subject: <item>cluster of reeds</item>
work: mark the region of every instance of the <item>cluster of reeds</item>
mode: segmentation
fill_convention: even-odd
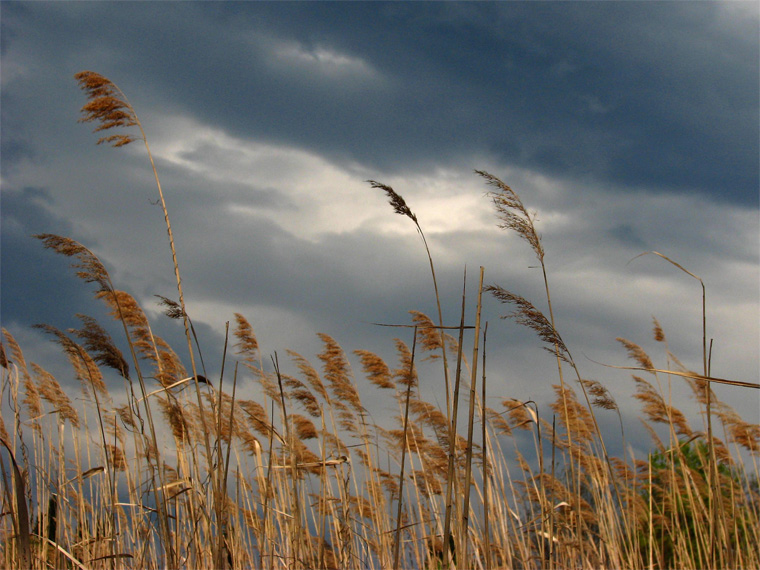
[[[364,349],[348,353],[329,335],[319,334],[323,349],[316,364],[294,351],[265,357],[249,320],[237,313],[221,361],[236,363],[210,378],[185,305],[169,218],[157,174],[180,300],[161,299],[167,316],[184,321],[188,358],[159,337],[135,297],[116,288],[102,263],[88,248],[64,236],[40,235],[45,247],[71,258],[80,278],[96,286],[95,297],[106,306],[125,338],[115,341],[104,324],[82,314],[80,328],[63,331],[47,325],[40,326],[66,355],[80,388],[75,395],[40,365],[27,361],[13,335],[3,329],[0,440],[3,445],[0,555],[4,567],[35,568],[644,568],[760,568],[760,495],[757,458],[760,451],[760,426],[745,421],[710,389],[715,382],[734,384],[737,390],[754,390],[759,386],[711,377],[707,355],[702,373],[689,372],[668,349],[664,332],[655,320],[653,339],[662,344],[668,364],[660,369],[639,344],[618,339],[634,362],[636,396],[654,443],[649,457],[611,457],[608,444],[617,436],[600,432],[598,413],[617,413],[624,450],[623,418],[612,394],[601,382],[584,379],[554,322],[543,247],[530,214],[512,189],[492,175],[479,171],[489,185],[501,226],[518,234],[531,246],[542,266],[549,317],[528,300],[497,285],[484,287],[481,267],[473,324],[466,324],[467,294],[463,291],[459,326],[444,326],[433,259],[425,240],[438,307],[438,322],[413,310],[406,340],[396,339],[396,364]],[[483,291],[514,308],[510,316],[534,331],[557,360],[558,380],[551,409],[486,389],[487,324],[480,326]],[[98,130],[137,127],[146,141],[139,119],[117,86],[101,76],[88,71],[76,76],[90,98],[83,119],[100,123]],[[390,422],[374,422],[361,400],[359,381],[387,394],[399,412]],[[429,360],[441,362],[446,393],[445,409],[422,398],[420,373],[433,373]],[[673,381],[685,383],[699,405],[703,425],[695,428],[669,397]],[[410,218],[424,238],[419,222],[402,197],[388,185],[370,183],[387,194],[396,212]],[[128,133],[100,139],[119,147],[137,139]],[[465,335],[472,340],[472,353],[464,355]],[[498,410],[486,405],[497,397]],[[351,360],[362,372],[355,378]]]

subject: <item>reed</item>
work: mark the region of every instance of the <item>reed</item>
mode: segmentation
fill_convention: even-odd
[[[655,319],[652,334],[656,354],[642,343],[620,338],[621,355],[629,356],[641,421],[652,435],[651,451],[642,456],[611,456],[609,449],[627,449],[622,413],[608,384],[584,379],[553,319],[544,250],[532,216],[512,189],[493,176],[479,173],[499,194],[491,197],[504,229],[520,234],[542,263],[548,317],[530,300],[496,285],[478,287],[474,325],[465,325],[466,294],[463,290],[460,326],[445,327],[434,273],[439,322],[416,310],[399,329],[411,339],[395,339],[397,363],[390,363],[367,349],[347,353],[330,335],[319,333],[322,350],[313,362],[295,351],[271,352],[271,365],[247,317],[236,313],[220,360],[235,360],[212,378],[193,358],[201,352],[181,289],[179,302],[165,300],[171,315],[185,324],[189,366],[169,344],[154,333],[154,324],[133,296],[116,288],[102,262],[85,246],[67,237],[40,235],[43,246],[72,260],[75,273],[93,289],[94,302],[104,303],[125,338],[110,337],[109,325],[82,314],[78,329],[62,331],[46,324],[40,327],[60,349],[79,385],[72,388],[26,357],[11,332],[3,329],[0,357],[2,516],[0,520],[1,567],[116,569],[147,568],[553,568],[760,568],[759,426],[742,418],[710,389],[713,383],[728,384],[738,398],[759,385],[712,376],[707,352],[701,373],[691,372],[670,352],[664,330]],[[517,388],[487,385],[486,352],[487,321],[480,298],[483,290],[512,307],[511,317],[537,334],[558,365],[559,380],[548,408],[524,399]],[[106,78],[88,72],[77,77],[89,95],[85,117],[107,130],[142,126],[123,94]],[[439,364],[456,382],[444,408],[423,398],[422,386],[441,382]],[[399,410],[395,417],[375,423],[362,399],[385,397]],[[673,404],[672,392],[680,385],[697,403],[700,413],[691,416]],[[378,182],[372,185],[387,192],[395,211],[419,223],[399,194]],[[596,416],[617,414],[621,433],[601,432]],[[120,133],[100,140],[118,147],[137,139]],[[466,426],[461,434],[457,420],[460,394],[466,404]],[[177,287],[181,282],[164,203]],[[242,382],[255,386],[254,395],[239,395]],[[455,371],[450,371],[446,353],[457,354]],[[472,361],[463,356],[466,342],[472,342]],[[433,245],[423,241],[433,270]],[[502,403],[494,409],[486,405],[492,398]]]

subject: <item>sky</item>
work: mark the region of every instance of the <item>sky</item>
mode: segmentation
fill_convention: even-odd
[[[760,382],[759,14],[756,2],[495,2],[491,3],[207,2],[1,2],[1,199],[0,321],[20,343],[26,357],[52,371],[63,385],[75,384],[60,352],[32,324],[47,323],[62,329],[79,326],[78,312],[104,318],[91,287],[76,278],[67,261],[44,249],[32,234],[55,233],[77,240],[100,256],[117,287],[136,296],[156,327],[184,359],[181,325],[162,316],[155,295],[177,298],[170,252],[150,163],[141,142],[117,149],[97,144],[92,125],[77,123],[85,98],[72,76],[87,69],[108,77],[124,91],[145,128],[164,191],[174,233],[188,311],[198,331],[210,377],[220,373],[226,323],[240,312],[251,322],[265,357],[291,349],[318,363],[319,331],[333,336],[346,352],[368,349],[395,363],[394,337],[412,344],[409,329],[380,327],[371,323],[410,324],[410,309],[436,317],[433,284],[424,245],[410,219],[397,215],[369,179],[393,186],[417,216],[429,244],[440,289],[445,325],[458,325],[465,266],[469,323],[473,324],[480,266],[486,281],[523,296],[547,312],[543,280],[529,245],[500,228],[484,182],[473,170],[486,170],[509,184],[538,219],[557,327],[584,376],[606,384],[632,427],[637,452],[648,448],[630,375],[603,365],[632,365],[616,336],[639,343],[661,368],[668,365],[663,346],[652,341],[652,317],[663,325],[671,351],[690,369],[702,370],[701,290],[698,282],[656,256],[634,257],[658,250],[704,280],[707,293],[707,336],[712,340],[712,375],[754,383]],[[485,294],[482,319],[488,322],[487,375],[492,408],[504,398],[535,401],[547,415],[557,366],[533,332],[501,317],[511,310]],[[718,386],[716,393],[749,421],[760,422],[760,391]],[[421,378],[422,397],[445,405],[440,370],[432,369]],[[355,356],[350,358],[360,391],[383,415],[394,403],[377,403]],[[686,392],[677,405],[693,411]],[[614,427],[618,418],[608,415],[600,423]]]

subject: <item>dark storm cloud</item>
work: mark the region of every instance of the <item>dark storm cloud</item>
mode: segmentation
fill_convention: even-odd
[[[79,4],[15,6],[5,10],[10,43],[34,41],[17,35],[18,28],[32,26],[44,43],[29,48],[43,51],[58,63],[102,64],[114,79],[170,111],[172,106],[242,137],[254,136],[352,159],[374,167],[397,171],[484,153],[503,161],[569,178],[593,180],[619,188],[644,187],[657,191],[702,192],[718,199],[753,206],[758,204],[758,76],[757,13],[747,12],[751,25],[738,29],[722,25],[722,7],[714,3],[615,3],[454,3],[432,4],[365,3]],[[331,55],[350,59],[348,66],[328,61]],[[290,59],[277,59],[276,54],[290,50]]]
[[[478,5],[294,5],[250,11],[237,8],[226,19],[206,5],[205,13],[235,31],[239,39],[249,31],[276,30],[279,37],[296,41],[306,53],[325,48],[360,57],[389,81],[361,93],[361,86],[349,85],[344,94],[338,84],[304,84],[282,100],[277,94],[280,81],[291,80],[285,75],[255,86],[250,100],[221,106],[226,112],[237,111],[235,120],[256,131],[285,126],[293,140],[306,146],[316,133],[339,154],[350,148],[358,159],[403,169],[405,161],[444,161],[458,154],[490,151],[503,160],[567,176],[591,173],[594,178],[629,185],[702,191],[749,204],[757,203],[757,104],[758,60],[756,46],[717,27],[719,6],[676,4],[541,4],[510,3]],[[245,75],[251,54],[244,49],[224,49],[241,63],[224,68]],[[212,97],[197,101],[194,111],[220,109]],[[266,118],[256,111],[257,93],[263,95]],[[211,80],[223,84],[236,78],[222,75]],[[345,108],[346,97],[350,97],[352,111]]]

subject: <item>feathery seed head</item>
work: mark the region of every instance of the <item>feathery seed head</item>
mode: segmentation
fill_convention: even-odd
[[[54,341],[61,346],[75,371],[77,378],[82,384],[86,392],[89,385],[102,394],[107,396],[107,390],[103,381],[102,374],[95,361],[84,348],[75,342],[58,329],[50,325],[33,325],[34,327],[42,330],[55,337]]]
[[[127,467],[127,462],[126,457],[121,448],[110,444],[106,444],[106,453],[109,465],[113,468],[114,471],[125,471]]]
[[[79,338],[84,341],[84,348],[94,354],[94,360],[99,364],[107,366],[117,371],[123,378],[129,378],[129,366],[121,352],[116,346],[108,333],[100,325],[94,318],[81,314],[77,315],[83,323],[83,328],[79,330],[72,329],[70,332]]]
[[[78,414],[71,404],[71,402],[62,389],[60,385],[51,374],[36,364],[32,363],[31,366],[36,376],[40,394],[43,399],[50,403],[61,416],[62,420],[69,420],[71,424],[74,428],[79,428],[80,423]]]
[[[400,367],[394,371],[397,383],[404,386],[416,386],[418,382],[416,366],[414,365],[412,353],[408,346],[401,339],[394,339],[399,358],[399,363]]]
[[[372,180],[366,181],[374,188],[383,190],[389,198],[389,201],[393,208],[395,213],[405,216],[411,219],[414,223],[418,225],[418,221],[416,216],[410,209],[401,195],[398,194],[394,189],[389,186]]]
[[[45,248],[54,250],[55,252],[68,257],[75,257],[78,261],[71,265],[78,269],[77,276],[87,282],[97,283],[102,290],[112,290],[108,273],[103,265],[97,257],[88,249],[79,243],[71,239],[51,234],[37,234],[32,237],[42,240]]]
[[[488,420],[491,425],[496,432],[501,434],[510,435],[512,432],[511,428],[509,424],[503,417],[500,413],[493,409],[486,406],[486,412]]]
[[[666,342],[666,337],[662,328],[660,324],[657,319],[653,317],[653,336],[655,341],[660,342]]]
[[[549,346],[543,347],[569,364],[572,363],[569,351],[559,334],[542,312],[526,299],[520,296],[505,290],[497,285],[484,287],[485,291],[491,292],[493,296],[501,302],[516,305],[516,310],[501,318],[513,318],[519,323],[535,331],[538,335]]]
[[[29,378],[26,362],[23,355],[23,352],[14,337],[3,327],[2,332],[3,336],[9,347],[11,358],[11,362],[15,363],[19,368],[20,372],[25,379]]]
[[[160,299],[159,305],[165,307],[164,314],[168,317],[172,319],[179,319],[183,318],[185,314],[181,307],[180,303],[166,297],[159,295],[154,295]]]
[[[317,333],[325,346],[324,351],[317,356],[323,363],[324,377],[328,382],[335,398],[339,401],[349,404],[355,410],[360,413],[364,411],[356,388],[351,380],[350,366],[342,349],[336,341],[328,335],[323,333]]]
[[[171,429],[173,435],[179,443],[186,441],[189,436],[188,424],[180,406],[176,402],[160,397],[156,399],[165,418]]]
[[[287,352],[297,365],[303,376],[315,392],[327,402],[331,400],[327,391],[318,373],[309,362],[308,360],[301,355],[289,349]]]
[[[441,332],[431,319],[426,315],[418,311],[412,310],[408,312],[412,315],[412,320],[417,326],[417,340],[422,351],[432,353],[427,356],[427,360],[433,360],[441,358],[441,355],[435,352],[442,350],[443,341]]]
[[[731,441],[736,442],[752,453],[756,455],[760,454],[760,424],[753,424],[745,421],[738,417],[734,422],[728,425],[729,432]]]
[[[353,353],[359,356],[365,373],[370,381],[380,388],[387,389],[391,389],[395,387],[391,379],[391,372],[389,368],[382,358],[371,352],[364,350],[355,350]]]
[[[318,437],[318,433],[316,428],[311,420],[299,414],[293,414],[292,417],[293,424],[298,438],[302,440],[311,439]]]
[[[607,389],[600,382],[592,380],[582,379],[580,381],[590,394],[594,397],[591,402],[594,405],[600,408],[608,410],[617,410],[618,406]]]
[[[689,436],[693,433],[685,417],[681,411],[667,404],[660,393],[648,382],[642,378],[635,375],[633,377],[636,383],[637,393],[633,396],[643,404],[642,411],[649,421],[655,423],[671,424],[675,429],[678,434]]]
[[[572,434],[573,443],[582,442],[590,442],[595,431],[593,422],[593,418],[588,408],[579,402],[574,391],[566,386],[557,385],[553,385],[553,389],[557,395],[557,399],[550,405],[553,411],[557,414],[567,430]]]
[[[139,126],[139,122],[133,109],[122,92],[113,82],[99,74],[91,71],[84,71],[74,75],[81,89],[86,92],[89,101],[81,108],[82,116],[78,122],[95,122],[100,124],[93,131],[98,132],[120,127]],[[128,134],[118,134],[99,138],[97,144],[108,143],[115,147],[124,146],[138,139],[132,135]]]
[[[488,192],[488,196],[492,199],[500,221],[499,228],[513,230],[525,240],[527,241],[536,254],[539,261],[543,260],[545,253],[538,234],[535,229],[534,222],[536,214],[531,214],[527,211],[516,192],[498,178],[484,171],[475,170],[476,173],[486,179],[488,185],[495,187],[497,191]]]
[[[135,419],[135,415],[129,405],[127,404],[114,408],[117,414],[124,425],[128,428],[134,429],[138,429]]]
[[[234,333],[238,340],[236,346],[240,354],[244,356],[247,361],[256,362],[258,358],[258,354],[259,346],[252,327],[247,319],[241,313],[235,313],[236,327]]]
[[[619,337],[615,339],[622,344],[627,350],[629,357],[637,362],[643,368],[649,370],[653,370],[654,366],[650,358],[640,346],[624,338]]]
[[[23,401],[27,408],[30,417],[33,421],[32,426],[38,430],[42,430],[39,422],[35,420],[43,415],[43,411],[39,391],[31,378],[26,378],[24,381],[25,396]]]

